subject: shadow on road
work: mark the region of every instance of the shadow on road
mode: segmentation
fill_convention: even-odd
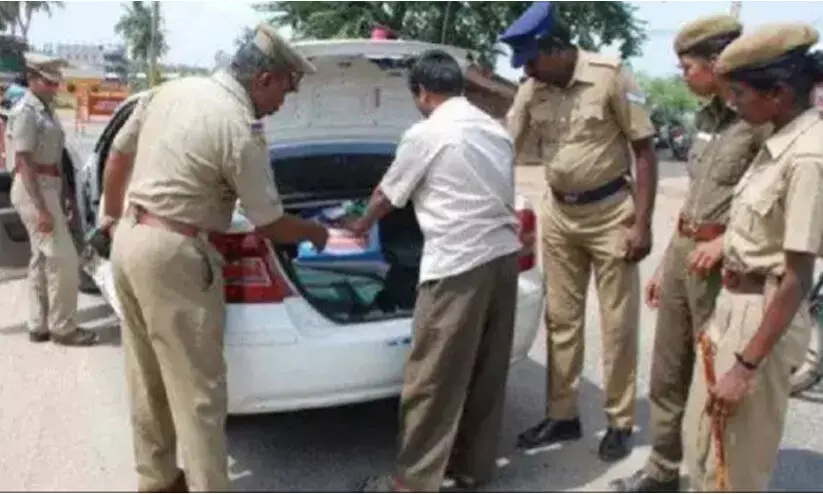
[[[823,456],[820,452],[802,449],[782,449],[779,453],[774,476],[769,490],[784,492],[818,492],[823,484]]]
[[[397,400],[386,400],[361,405],[301,412],[231,418],[227,426],[229,441],[231,472],[234,479],[232,489],[238,491],[278,491],[307,492],[352,491],[364,476],[391,472],[395,453],[397,430]],[[548,450],[530,455],[513,451],[517,433],[539,421],[544,408],[545,368],[531,360],[516,366],[511,372],[508,389],[506,417],[501,436],[500,455],[509,463],[500,468],[496,479],[487,489],[491,491],[555,491],[579,488],[601,477],[611,466],[597,460],[596,451],[600,435],[595,433],[606,425],[602,409],[602,392],[590,382],[583,381],[581,389],[581,412],[586,434],[583,440],[554,447]],[[645,399],[639,402],[637,424],[646,424],[648,416],[648,406]],[[636,436],[636,446],[646,442],[646,432],[642,430]]]

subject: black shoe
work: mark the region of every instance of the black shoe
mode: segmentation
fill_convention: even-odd
[[[632,448],[630,441],[632,433],[632,429],[623,429],[609,428],[601,441],[599,447],[598,454],[601,460],[607,462],[613,462],[624,458],[630,454]]]
[[[517,441],[517,447],[521,449],[532,449],[550,445],[559,442],[577,440],[582,437],[582,428],[579,418],[568,420],[556,420],[548,418],[544,420],[535,426],[525,431],[518,436]]]
[[[643,469],[636,471],[632,476],[623,479],[619,479],[610,483],[610,487],[616,492],[641,492],[670,493],[679,492],[680,485],[680,481],[678,477],[665,481],[661,481],[652,477]]]
[[[30,341],[34,343],[41,343],[46,342],[50,340],[50,333],[47,331],[29,331],[29,337]]]

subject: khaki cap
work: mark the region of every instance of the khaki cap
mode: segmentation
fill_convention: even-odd
[[[53,82],[58,83],[63,80],[62,69],[68,66],[68,62],[62,59],[38,54],[27,53],[25,56],[26,68],[38,74],[44,78]]]
[[[272,26],[266,23],[260,23],[257,28],[252,42],[262,51],[267,55],[273,58],[282,58],[295,70],[303,74],[311,74],[316,72],[316,68],[302,55],[293,48],[290,43],[282,38]]]
[[[674,41],[674,51],[679,54],[689,50],[701,43],[709,39],[719,36],[737,34],[742,32],[743,28],[742,24],[733,16],[725,14],[720,14],[699,18],[685,25],[677,34]]]
[[[781,23],[765,25],[739,38],[726,47],[716,62],[715,71],[720,74],[725,74],[738,69],[753,66],[762,65],[779,58],[792,50],[813,45],[818,42],[819,36],[817,30],[807,23]]]

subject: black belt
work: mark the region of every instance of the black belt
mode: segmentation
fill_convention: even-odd
[[[582,205],[594,203],[602,200],[622,190],[627,184],[626,178],[622,176],[595,189],[577,193],[566,193],[558,191],[554,189],[551,190],[554,197],[560,202],[569,205]]]

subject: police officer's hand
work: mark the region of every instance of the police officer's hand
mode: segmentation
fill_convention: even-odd
[[[700,243],[690,254],[688,258],[688,264],[689,272],[698,276],[703,277],[708,276],[713,268],[719,263],[722,258],[723,244],[723,237],[718,237],[717,239],[707,242]]]
[[[312,243],[318,252],[324,251],[329,237],[329,233],[327,228],[323,225],[319,223],[315,223],[314,227],[311,229],[308,240]]]
[[[52,233],[53,229],[53,219],[51,214],[48,211],[44,210],[42,211],[38,211],[36,219],[37,228],[38,232],[44,234],[48,234]]]
[[[626,241],[626,249],[625,260],[631,263],[636,263],[642,261],[650,253],[652,244],[651,231],[650,226],[646,225],[640,225],[636,224],[628,230]]]
[[[735,364],[730,370],[723,374],[717,382],[709,391],[709,397],[707,401],[706,408],[707,413],[716,417],[724,418],[732,414],[737,405],[746,397],[754,391],[756,380],[756,371],[747,369],[739,364]]]
[[[77,217],[78,211],[76,202],[72,199],[67,199],[65,206],[66,215],[69,222],[73,221]]]
[[[652,277],[647,284],[645,288],[645,300],[648,307],[652,309],[657,309],[660,303],[661,295],[662,263],[656,270]]]

